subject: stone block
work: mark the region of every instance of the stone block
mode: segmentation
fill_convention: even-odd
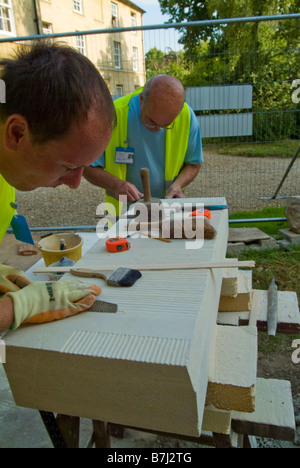
[[[300,196],[294,196],[289,198],[287,202],[286,213],[286,217],[289,224],[290,228],[291,231],[297,234],[300,234]]]
[[[282,229],[278,231],[282,236],[285,239],[291,244],[296,245],[300,245],[300,234],[298,234],[294,232],[289,229]]]

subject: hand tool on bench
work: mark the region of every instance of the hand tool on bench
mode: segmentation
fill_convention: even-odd
[[[109,313],[116,313],[118,310],[118,305],[116,304],[104,301],[96,300],[94,304],[92,305],[90,309],[86,310],[86,312],[90,312]]]
[[[164,242],[169,243],[171,243],[171,240],[169,239],[164,238],[160,237],[159,237],[148,232],[141,232],[141,235],[144,236]]]
[[[275,281],[275,277],[273,277],[268,290],[268,298],[267,319],[268,335],[271,336],[276,336],[277,327],[278,319],[278,290],[277,285]]]
[[[164,218],[164,208],[162,203],[160,199],[156,198],[152,198],[151,194],[150,181],[150,174],[148,168],[142,168],[140,171],[141,178],[143,186],[144,198],[136,202],[134,206],[135,210],[135,217],[144,212],[141,207],[141,204],[147,208],[147,217],[144,221],[153,222],[151,221],[156,221],[160,220]]]
[[[135,269],[127,268],[120,267],[113,271],[109,269],[101,270],[82,268],[74,268],[66,266],[67,267],[55,267],[37,268],[33,273],[70,273],[76,276],[91,278],[97,278],[104,279],[108,286],[119,287],[129,287],[133,285],[142,275],[139,271]]]
[[[106,272],[93,269],[79,268],[70,268],[69,272],[74,275],[77,276],[92,278],[100,278],[105,280],[108,286],[119,287],[130,287],[142,276],[140,271],[133,269],[121,267],[112,272]]]
[[[129,250],[131,248],[131,244],[127,241],[127,238],[121,237],[116,237],[114,238],[109,238],[106,242],[106,249],[107,251],[112,253],[116,253]]]
[[[206,209],[202,210],[201,209],[197,209],[197,210],[192,211],[189,216],[192,217],[203,217],[203,216],[207,218],[207,219],[211,219],[211,214],[210,210]]]

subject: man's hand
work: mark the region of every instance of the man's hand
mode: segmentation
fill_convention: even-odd
[[[139,200],[144,196],[133,184],[122,180],[106,171],[100,167],[94,167],[90,166],[84,169],[84,177],[91,183],[97,186],[101,187],[114,194],[114,195],[117,200],[121,194],[127,196],[128,203]]]
[[[168,192],[165,198],[167,199],[178,198],[184,198],[184,194],[183,193],[180,185],[175,181],[170,187]]]
[[[5,294],[9,292],[14,292],[19,290],[30,284],[32,282],[27,277],[24,272],[20,270],[6,265],[0,264],[0,294]]]
[[[184,187],[185,187],[193,181],[199,172],[200,168],[201,168],[201,164],[197,164],[195,165],[191,164],[187,164],[182,170],[176,179],[172,184],[166,196],[167,199],[174,198],[184,198],[184,195],[182,191]]]
[[[101,289],[97,286],[73,280],[67,281],[62,280],[57,282],[33,282],[23,289],[16,292],[8,293],[5,297],[10,297],[13,302],[14,308],[14,322],[13,329],[17,328],[24,323],[35,323],[37,324],[50,322],[63,319],[89,309],[94,304],[97,295],[101,294]]]
[[[129,182],[120,180],[120,184],[118,184],[118,187],[116,192],[115,193],[117,199],[121,195],[126,195],[127,197],[127,201],[129,202],[133,202],[139,200],[143,197],[143,195],[136,187],[136,186]]]

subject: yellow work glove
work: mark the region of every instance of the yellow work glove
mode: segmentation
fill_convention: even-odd
[[[32,282],[26,276],[24,272],[20,270],[6,265],[0,264],[0,294],[5,294],[9,292],[17,291],[23,288]]]
[[[40,324],[63,319],[89,309],[94,304],[97,295],[101,294],[101,289],[97,286],[87,284],[79,281],[69,280],[71,281],[45,282],[33,282],[25,288],[15,292],[5,294],[11,298],[14,304],[14,310],[15,320],[12,329],[18,328],[21,324],[28,323]]]

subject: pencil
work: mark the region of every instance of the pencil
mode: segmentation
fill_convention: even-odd
[[[167,239],[152,235],[150,233],[142,232],[141,235],[146,236],[150,238],[158,240],[169,243],[172,241],[168,239]]]

